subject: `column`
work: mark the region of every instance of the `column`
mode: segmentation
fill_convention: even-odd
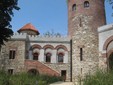
[[[33,60],[33,58],[32,51],[29,51],[29,55],[28,58],[29,60]]]
[[[57,50],[56,49],[52,51],[51,62],[52,63],[57,63],[57,57],[56,53],[57,55]]]
[[[44,62],[44,49],[40,49],[39,61],[42,62]]]
[[[62,63],[68,63],[68,52],[66,50],[64,57],[64,62]]]

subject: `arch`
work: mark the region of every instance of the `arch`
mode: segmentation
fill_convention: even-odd
[[[31,46],[30,49],[31,50],[35,48],[41,49],[43,47],[39,46],[41,45],[35,44]]]
[[[39,71],[38,73],[37,69],[32,69],[28,70],[28,73],[32,75],[39,75]]]
[[[45,49],[49,48],[53,49],[55,48],[51,45],[46,45],[42,48]]]
[[[72,9],[72,11],[75,11],[76,9],[76,4],[73,4]]]
[[[54,48],[58,50],[60,48],[62,48],[66,51],[68,51],[66,47],[63,45],[59,45]]]
[[[103,51],[104,49],[105,51],[110,43],[111,42],[113,41],[113,36],[109,37],[105,42],[103,47]]]
[[[89,7],[90,3],[89,5],[89,1],[85,1],[84,4],[84,8],[85,8]]]

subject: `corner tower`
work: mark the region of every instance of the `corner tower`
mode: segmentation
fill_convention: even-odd
[[[97,31],[98,27],[99,27],[106,24],[105,13],[104,4],[104,0],[68,0],[68,35],[71,36],[72,42],[72,76],[73,80],[76,79],[76,80],[81,77],[83,78],[86,75],[84,74],[92,73],[97,70],[99,61],[98,55],[99,57],[98,44],[98,33]]]

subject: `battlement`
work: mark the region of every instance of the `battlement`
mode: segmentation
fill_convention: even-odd
[[[13,37],[12,35],[11,38],[12,39],[26,39],[27,34],[25,33],[14,33]]]
[[[49,35],[44,36],[46,35],[42,36],[32,35],[28,35],[30,41],[51,41],[51,42],[55,41],[59,42],[64,41],[62,42],[69,41],[70,41],[70,37],[66,36],[55,36],[57,35],[53,36],[47,36]]]
[[[70,41],[70,37],[66,36],[56,35],[52,36],[46,35],[40,35],[42,36],[36,35],[28,35],[25,33],[14,33],[14,35],[10,38],[13,39],[20,40],[24,40],[28,39],[30,41],[36,41],[40,42],[45,41],[54,42],[58,41],[56,42],[69,42]]]

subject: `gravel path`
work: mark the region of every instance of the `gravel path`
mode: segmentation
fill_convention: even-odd
[[[57,82],[55,83],[49,85],[75,85],[71,82]]]

